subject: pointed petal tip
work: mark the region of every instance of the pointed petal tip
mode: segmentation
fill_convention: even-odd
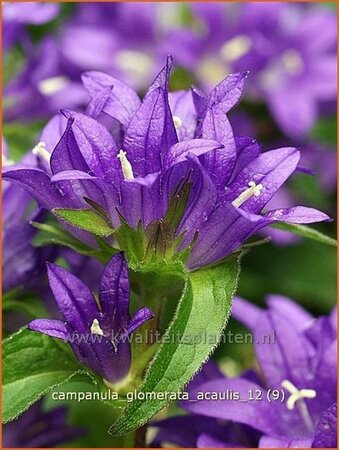
[[[63,273],[68,272],[68,270],[58,265],[48,261],[45,262],[47,269],[47,274],[50,282],[51,280],[50,276],[51,277],[56,276],[60,277]]]
[[[166,64],[171,66],[173,63],[174,59],[172,55],[170,54],[169,54],[166,59]]]

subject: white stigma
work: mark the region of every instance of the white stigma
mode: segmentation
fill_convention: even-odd
[[[232,62],[237,60],[248,53],[252,46],[252,42],[251,42],[250,38],[244,35],[238,35],[223,44],[220,50],[220,54],[223,59],[229,62]]]
[[[97,319],[94,319],[92,324],[90,330],[92,334],[102,335],[103,336],[104,334],[101,328]]]
[[[295,406],[296,402],[297,402],[306,398],[309,399],[314,399],[317,395],[315,390],[311,389],[301,389],[299,390],[293,383],[288,380],[283,380],[281,384],[283,388],[285,388],[290,394],[289,398],[287,399],[287,403],[286,405],[288,410],[293,410]]]
[[[257,185],[254,181],[250,181],[248,184],[249,187],[238,196],[232,203],[232,205],[238,208],[239,207],[246,201],[252,197],[253,196],[257,197],[260,195],[262,188],[263,190],[263,186],[264,185],[260,184]]]
[[[46,148],[46,146],[45,142],[41,141],[33,148],[32,153],[42,158],[48,163],[50,162],[51,155],[50,154]]]
[[[127,153],[121,149],[118,154],[117,157],[120,161],[123,174],[125,180],[133,180],[134,178],[134,176],[132,166],[128,159],[127,158]]]
[[[287,72],[293,75],[297,75],[301,73],[304,67],[304,64],[302,59],[300,55],[297,51],[293,49],[289,49],[282,53],[281,60]]]
[[[311,389],[299,389],[290,381],[285,379],[281,382],[282,387],[286,389],[290,394],[286,404],[288,410],[290,411],[294,410],[295,404],[297,404],[301,417],[306,427],[310,432],[314,432],[314,424],[304,399],[314,399],[317,394],[315,390]]]
[[[180,129],[181,128],[183,124],[181,118],[177,116],[174,115],[173,118],[174,125],[176,129]]]
[[[64,88],[65,87],[66,87],[69,82],[69,81],[66,77],[62,76],[56,76],[40,81],[38,85],[38,88],[41,94],[46,95],[52,95],[58,92]]]

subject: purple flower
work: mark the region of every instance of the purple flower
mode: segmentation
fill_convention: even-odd
[[[207,431],[203,429],[199,435],[205,446],[227,447],[232,441],[231,435],[224,434],[223,439],[220,432],[221,420],[225,421],[225,433],[229,424],[245,426],[261,433],[259,447],[267,448],[288,447],[336,447],[336,310],[329,316],[314,319],[311,315],[294,302],[282,296],[272,296],[268,298],[269,310],[263,310],[239,298],[235,300],[233,313],[236,318],[242,322],[252,331],[255,353],[260,369],[260,377],[252,372],[248,372],[237,378],[228,378],[210,367],[202,371],[190,384],[188,390],[191,400],[195,400],[200,393],[215,393],[219,395],[232,392],[239,394],[244,403],[237,398],[190,401],[183,401],[181,406],[192,414],[216,419],[218,422]],[[279,399],[274,401],[268,392],[279,392]],[[177,417],[179,433],[182,433],[180,421]],[[253,399],[257,394],[258,400]],[[165,433],[167,425],[165,421]]]
[[[127,266],[122,253],[118,253],[112,258],[105,268],[100,282],[98,303],[88,287],[68,271],[56,265],[48,263],[48,274],[50,286],[65,322],[59,320],[39,319],[33,321],[27,326],[30,330],[39,332],[69,342],[78,359],[111,384],[123,379],[128,373],[131,363],[131,355],[130,344],[128,339],[129,335],[145,322],[153,317],[152,311],[145,307],[141,308],[130,319],[129,312],[129,305],[130,287]]]
[[[192,71],[203,85],[212,86],[227,74],[237,71],[250,70],[252,75],[250,83],[249,98],[261,98],[265,100],[278,124],[285,133],[295,138],[306,134],[315,123],[320,105],[336,98],[336,19],[335,12],[318,5],[307,5],[280,3],[245,3],[241,4],[229,3],[191,3],[191,9],[199,24],[194,30],[181,28],[173,30],[167,38],[165,47],[172,52],[181,65]]]
[[[162,62],[158,50],[158,44],[164,34],[163,26],[159,19],[162,14],[166,14],[168,8],[166,4],[142,3],[95,3],[91,2],[79,4],[71,20],[64,25],[60,39],[60,47],[63,55],[68,62],[79,74],[88,70],[101,70],[124,80],[138,90],[143,90],[150,84]]]
[[[92,100],[88,108],[88,115],[63,111],[68,121],[66,130],[53,151],[49,164],[52,177],[46,172],[34,170],[6,171],[4,178],[17,182],[32,194],[41,206],[50,210],[56,208],[88,208],[87,197],[104,208],[113,228],[120,227],[121,217],[134,229],[140,224],[151,242],[156,233],[164,235],[161,243],[162,255],[192,247],[187,264],[192,269],[218,261],[239,248],[243,242],[262,228],[276,221],[299,223],[310,223],[330,219],[324,214],[311,208],[299,207],[278,209],[261,214],[264,207],[297,167],[300,155],[296,149],[291,147],[274,150],[261,154],[259,145],[250,138],[235,138],[226,114],[241,97],[247,73],[232,74],[224,80],[207,96],[196,89],[186,93],[181,92],[169,97],[168,92],[169,75],[172,63],[169,57],[167,63],[150,87],[142,102],[131,88],[115,78],[97,72],[85,74],[84,81]],[[103,125],[93,118],[99,116],[102,112],[120,122],[120,133],[114,138]]]
[[[15,3],[7,2],[3,4],[2,16],[3,34],[3,46],[4,50],[7,50],[20,39],[25,38],[25,25],[40,25],[51,21],[58,15],[60,7],[57,3],[47,3],[35,2]]]
[[[85,431],[80,428],[71,426],[67,424],[67,409],[64,407],[55,408],[47,412],[43,410],[42,401],[38,401],[13,422],[5,424],[3,428],[3,440],[2,444],[4,448],[48,448],[55,447],[82,436]]]
[[[36,284],[40,275],[40,271],[43,266],[43,258],[47,253],[32,246],[31,242],[37,231],[29,224],[30,220],[40,221],[44,219],[45,213],[36,209],[30,213],[29,211],[32,204],[32,197],[18,186],[12,183],[4,182],[2,195],[3,209],[2,215],[3,231],[2,239],[3,243],[3,293],[15,288],[31,288]],[[19,164],[28,167],[37,167],[37,159],[32,153],[28,153]],[[3,140],[3,153],[2,157],[3,165],[12,168],[16,167],[12,161],[8,159],[7,146]]]
[[[86,93],[81,84],[79,74],[73,71],[62,56],[57,42],[54,37],[45,37],[28,55],[23,68],[4,88],[4,95],[5,101],[4,116],[6,121],[19,120],[30,120],[48,117],[55,113],[63,107],[76,108],[86,104],[87,98]]]

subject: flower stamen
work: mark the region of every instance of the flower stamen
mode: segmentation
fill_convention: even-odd
[[[45,142],[41,141],[33,148],[32,152],[33,154],[38,156],[45,160],[48,164],[50,161],[51,156],[50,154],[46,148],[46,146]]]
[[[238,208],[239,207],[246,201],[252,197],[253,196],[257,197],[260,195],[262,188],[263,190],[263,186],[264,185],[260,184],[257,185],[254,181],[250,181],[248,184],[249,187],[238,196],[232,203],[232,205]]]
[[[41,81],[39,82],[38,87],[39,91],[44,95],[52,95],[60,91],[67,86],[68,82],[69,82],[67,78],[63,76],[56,76]]]
[[[118,154],[117,157],[120,161],[123,174],[125,180],[133,180],[134,178],[134,176],[132,166],[128,159],[127,158],[127,153],[121,149]]]
[[[287,400],[286,406],[289,411],[293,410],[297,403],[302,418],[307,428],[312,431],[314,430],[314,425],[306,404],[303,399],[314,399],[318,393],[313,389],[298,389],[291,381],[284,379],[281,384],[283,388],[287,390],[290,394]]]
[[[176,129],[180,129],[181,128],[183,124],[181,118],[177,116],[174,115],[173,118],[174,125]]]
[[[104,334],[97,319],[94,319],[90,329],[91,334],[104,335]]]
[[[226,61],[233,62],[237,60],[248,53],[252,47],[252,43],[249,37],[242,35],[238,35],[223,44],[220,50],[220,54]]]

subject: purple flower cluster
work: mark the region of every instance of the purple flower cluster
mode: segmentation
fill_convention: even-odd
[[[15,103],[5,113],[9,119],[21,116],[34,116],[56,111],[60,106],[58,99],[61,95],[66,98],[70,108],[84,104],[86,99],[79,83],[81,73],[87,70],[102,70],[125,81],[140,90],[144,89],[155,75],[157,69],[167,52],[173,54],[180,65],[194,74],[200,86],[210,88],[222,80],[227,74],[250,69],[252,74],[248,98],[252,101],[265,100],[282,131],[295,139],[308,133],[318,117],[319,108],[335,100],[336,92],[336,14],[328,8],[316,5],[281,3],[252,4],[248,3],[198,3],[183,5],[190,19],[186,25],[177,22],[181,11],[178,5],[145,3],[79,3],[71,19],[63,25],[59,36],[51,36],[43,40],[35,52],[28,52],[29,59],[22,73],[5,90],[5,94]],[[5,5],[4,12],[5,26],[10,28],[6,39],[11,42],[19,36],[25,23],[41,23],[54,17],[58,10],[55,4],[40,5],[32,3],[24,6]],[[31,111],[26,111],[25,104],[28,95],[34,107]],[[167,23],[160,21],[161,17],[167,17]],[[41,106],[44,98],[45,112]]]
[[[195,88],[190,91],[180,91],[169,95],[169,77],[172,61],[169,57],[167,63],[158,75],[141,101],[135,92],[124,83],[110,76],[97,72],[89,72],[82,77],[91,97],[86,115],[70,111],[62,112],[67,119],[66,129],[52,152],[42,144],[37,151],[45,162],[46,170],[27,168],[5,171],[4,178],[17,183],[25,189],[46,209],[88,207],[87,197],[105,210],[111,226],[118,229],[122,218],[134,229],[140,224],[145,231],[151,227],[168,226],[171,244],[179,237],[178,251],[192,247],[187,263],[190,269],[217,262],[239,248],[243,242],[262,228],[275,222],[310,223],[330,219],[325,214],[313,209],[300,206],[261,213],[265,206],[285,181],[297,168],[300,157],[299,151],[291,147],[261,153],[259,145],[250,138],[235,137],[226,114],[239,99],[243,90],[247,73],[232,74],[216,86],[208,96]],[[103,113],[115,120],[114,136],[98,121]],[[78,236],[85,238],[82,231],[77,230]]]
[[[223,79],[226,73],[251,69],[250,94],[253,99],[264,99],[277,122],[284,132],[294,138],[305,135],[315,123],[321,103],[335,100],[336,94],[336,18],[334,13],[328,9],[309,5],[282,3],[243,4],[221,3],[194,3],[189,6],[198,25],[196,30],[179,28],[171,33],[168,45],[175,50],[174,55],[180,64],[195,73],[204,86],[210,86]],[[313,38],[317,35],[322,37],[318,39]]]
[[[269,310],[263,310],[239,298],[235,299],[233,313],[235,317],[249,328],[253,335],[254,348],[260,373],[248,371],[235,378],[225,377],[211,360],[188,386],[190,401],[183,401],[181,405],[191,415],[170,418],[154,424],[160,429],[155,445],[165,442],[171,442],[184,447],[212,448],[243,447],[278,448],[336,448],[337,419],[336,393],[336,354],[337,340],[336,309],[330,315],[314,319],[308,312],[292,301],[284,297],[275,295],[268,298]],[[195,400],[200,393],[228,394],[228,399],[212,400]],[[264,341],[268,336],[272,337],[270,342]],[[236,399],[234,393],[240,394]]]

